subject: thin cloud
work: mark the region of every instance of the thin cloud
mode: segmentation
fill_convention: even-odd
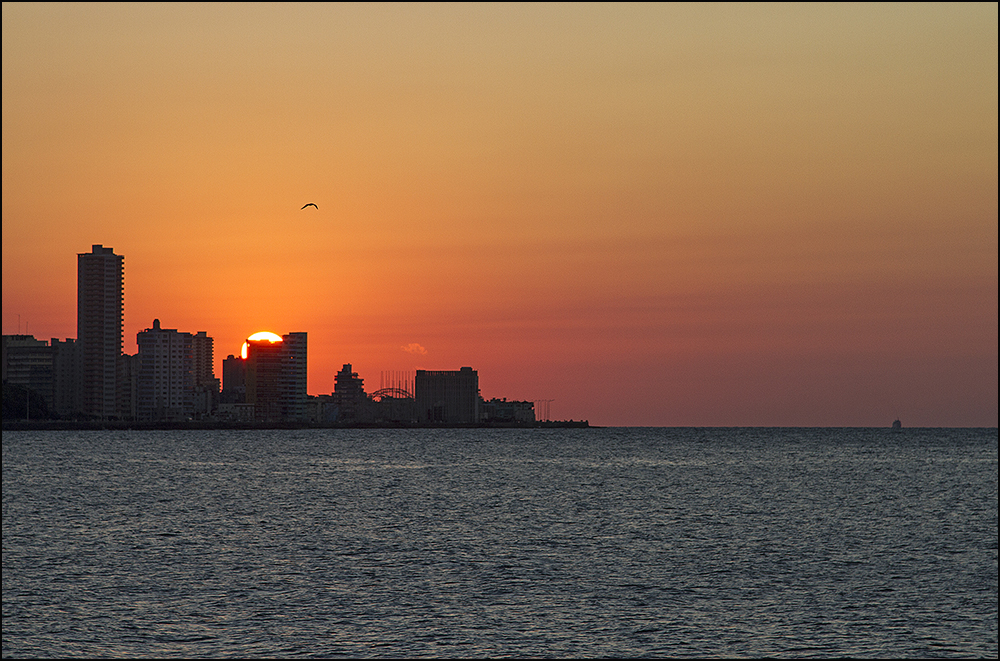
[[[404,351],[416,355],[426,355],[427,351],[424,347],[417,343],[411,343],[400,348]]]

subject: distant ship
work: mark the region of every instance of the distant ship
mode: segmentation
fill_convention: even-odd
[[[892,429],[895,430],[900,430],[901,428],[901,421],[897,418],[892,424]]]

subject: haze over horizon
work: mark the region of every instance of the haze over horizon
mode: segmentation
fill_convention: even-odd
[[[382,371],[475,368],[484,398],[551,399],[551,417],[606,426],[889,426],[998,426],[997,4],[416,4],[3,4],[3,17],[3,334],[27,332],[40,339],[76,337],[76,255],[99,243],[125,256],[125,352],[136,353],[135,334],[159,319],[163,326],[214,337],[216,368],[254,332],[308,332],[309,394],[330,393],[337,370],[350,362],[372,392]]]

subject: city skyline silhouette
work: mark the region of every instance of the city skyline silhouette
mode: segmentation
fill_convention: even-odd
[[[27,331],[40,339],[76,337],[76,254],[100,243],[125,256],[124,352],[136,353],[136,335],[158,317],[165,326],[215,337],[215,373],[254,331],[309,332],[309,394],[327,393],[347,362],[369,379],[390,371],[478,369],[484,396],[553,401],[551,417],[627,426],[889,426],[995,426],[997,422],[997,11],[995,5],[489,5],[485,6],[63,5],[4,3],[3,334]]]

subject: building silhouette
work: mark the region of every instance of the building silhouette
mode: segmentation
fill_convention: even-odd
[[[44,399],[48,410],[54,410],[55,392],[52,348],[46,341],[36,339],[30,335],[4,335],[2,344],[3,360],[3,382],[20,386],[35,392]]]
[[[78,253],[78,295],[77,344],[79,355],[79,408],[84,415],[100,419],[113,418],[120,416],[119,368],[120,358],[123,354],[124,278],[124,256],[114,254],[114,250],[98,244],[92,246],[92,253]]]
[[[174,421],[208,417],[218,398],[218,381],[215,377],[212,364],[214,341],[204,330],[194,334],[161,327],[159,319],[154,319],[152,327],[137,333],[138,359],[135,416],[141,420],[167,420]]]
[[[334,390],[330,400],[336,411],[334,419],[341,424],[372,422],[372,409],[370,397],[364,390],[364,381],[353,369],[351,364],[347,362],[335,376]]]
[[[308,407],[307,380],[307,332],[296,332],[283,335],[281,342],[265,340],[247,340],[246,377],[246,403],[253,406],[255,420],[262,423],[299,422],[307,420]]]
[[[437,424],[471,424],[479,422],[479,394],[478,373],[470,367],[464,367],[456,371],[438,371],[416,370],[414,382],[414,397],[418,422]]]
[[[139,420],[168,421],[186,420],[194,413],[194,380],[192,335],[178,330],[161,328],[159,319],[154,319],[152,327],[137,333],[137,341],[139,362],[136,413]]]
[[[132,355],[123,354],[120,360],[118,376],[119,381],[118,390],[120,394],[119,403],[120,416],[125,419],[132,420],[138,419],[138,387],[141,363],[139,353]]]
[[[536,423],[535,403],[502,399],[482,400],[477,371],[470,367],[447,371],[392,372],[375,393],[365,393],[363,380],[347,362],[336,376],[333,393],[311,397],[307,391],[308,342],[306,332],[293,332],[274,340],[247,340],[247,358],[230,355],[223,361],[222,388],[213,371],[215,341],[204,330],[194,334],[162,328],[158,319],[137,335],[138,352],[133,356],[123,354],[124,258],[111,248],[94,243],[91,253],[78,253],[77,338],[47,342],[23,335],[3,335],[3,380],[25,393],[25,407],[46,404],[47,415],[76,419],[170,421],[205,419],[246,423],[281,423],[407,425],[523,425]]]
[[[77,376],[76,343],[72,338],[62,341],[52,337],[51,342],[39,340],[30,335],[3,335],[3,381],[29,389],[43,398],[49,412],[59,417],[70,417],[77,411]]]
[[[493,398],[487,401],[481,399],[479,413],[480,421],[486,423],[505,423],[521,425],[536,423],[534,402],[530,401],[508,400],[504,398]]]
[[[214,339],[207,335],[207,331],[200,331],[192,336],[192,363],[194,388],[193,411],[195,416],[200,418],[210,415],[216,408],[219,402],[220,390],[220,380],[214,376]]]
[[[307,383],[307,332],[293,332],[282,336],[283,340],[284,362],[282,374],[282,413],[286,421],[306,421],[308,412],[307,407],[308,400]]]
[[[56,338],[51,338],[50,345],[52,353],[53,369],[53,410],[58,416],[66,418],[74,416],[79,410],[79,357],[78,344],[75,338],[68,338],[62,341]]]
[[[230,354],[223,361],[222,391],[220,396],[222,403],[241,404],[246,403],[246,360],[241,357]]]

